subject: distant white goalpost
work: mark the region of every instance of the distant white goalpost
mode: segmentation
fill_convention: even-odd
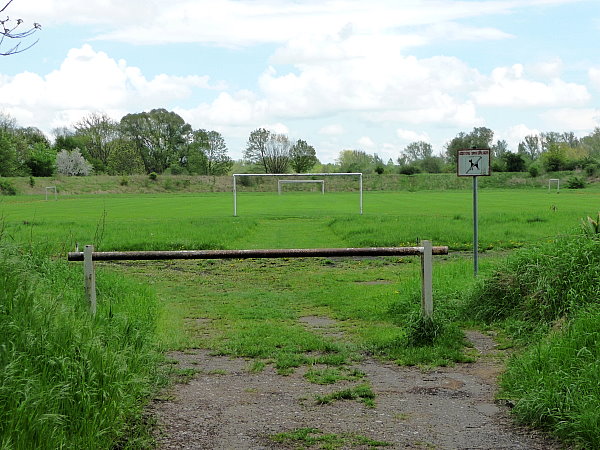
[[[278,194],[281,195],[282,193],[282,185],[286,184],[303,183],[320,183],[321,185],[321,192],[324,196],[325,190],[325,185],[324,180],[278,180]]]
[[[233,188],[234,210],[234,216],[237,216],[237,177],[247,177],[251,176],[256,177],[300,177],[317,176],[321,177],[328,176],[357,176],[359,183],[359,214],[363,214],[363,173],[293,173],[291,174],[233,174]],[[324,194],[324,180],[278,180],[278,193],[281,194],[281,184],[286,182],[290,183],[299,182],[315,182],[322,183],[322,191]]]
[[[560,179],[549,179],[548,182],[548,192],[550,192],[552,183],[553,184],[554,182],[556,186],[556,191],[559,192],[560,190]]]

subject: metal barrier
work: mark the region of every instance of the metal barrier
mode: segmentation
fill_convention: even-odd
[[[398,256],[420,255],[422,268],[422,314],[426,317],[430,317],[433,313],[432,284],[432,255],[448,255],[448,246],[432,246],[430,241],[422,241],[422,247],[386,247],[352,248],[289,249],[261,249],[239,250],[205,250],[159,251],[100,252],[95,252],[93,245],[86,245],[83,252],[68,252],[68,261],[84,261],[84,272],[86,291],[89,303],[89,307],[92,314],[96,313],[96,295],[94,261],[135,260],[164,260],[187,259],[237,259],[260,258],[327,257],[335,257]]]

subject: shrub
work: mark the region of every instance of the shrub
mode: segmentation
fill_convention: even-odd
[[[13,184],[9,181],[0,179],[0,194],[3,195],[16,195],[17,193],[16,189]]]
[[[72,151],[62,150],[56,155],[56,167],[58,173],[69,176],[76,176],[80,175],[85,176],[89,175],[92,171],[92,165],[81,155],[80,150],[76,148]]]
[[[536,164],[531,164],[528,169],[528,171],[529,175],[533,178],[536,178],[538,175],[539,177],[540,170],[538,165]]]
[[[568,178],[567,183],[567,188],[572,189],[581,189],[586,187],[586,183],[584,178],[579,176],[572,176]]]
[[[153,181],[156,181],[158,178],[158,176],[156,172],[151,172],[149,175],[149,179]]]
[[[120,181],[120,185],[123,186],[128,186],[129,183],[129,179],[126,177],[122,177]]]
[[[421,170],[418,166],[413,164],[408,164],[410,165],[405,165],[401,167],[400,166],[399,172],[400,174],[409,175],[413,175],[421,172]]]

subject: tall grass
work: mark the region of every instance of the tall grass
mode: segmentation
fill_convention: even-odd
[[[154,345],[156,299],[152,292],[114,275],[99,273],[98,287],[103,299],[95,319],[88,314],[82,291],[81,268],[1,244],[0,252],[0,448],[28,449],[33,448],[108,448],[133,438],[130,420],[139,417],[142,404],[158,381],[157,363],[160,359]]]
[[[469,316],[500,325],[521,344],[521,350],[510,362],[503,378],[501,396],[515,402],[514,413],[519,421],[546,429],[563,439],[584,448],[598,448],[600,444],[600,244],[599,235],[582,235],[559,238],[543,245],[520,251],[509,259],[505,265],[488,277],[475,289],[465,305]]]

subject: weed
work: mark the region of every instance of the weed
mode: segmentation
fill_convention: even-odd
[[[334,384],[340,381],[355,381],[364,377],[365,375],[362,371],[355,369],[349,369],[326,368],[321,370],[311,369],[303,376],[312,383],[323,385]]]
[[[315,447],[321,449],[327,449],[350,448],[358,447],[362,448],[366,447],[373,448],[392,446],[393,444],[383,441],[377,441],[362,435],[350,433],[336,434],[324,434],[321,430],[314,428],[300,428],[292,431],[280,433],[269,436],[272,441],[288,445],[300,446],[300,448]]]
[[[375,395],[368,384],[362,384],[354,387],[338,391],[321,396],[315,396],[315,400],[317,404],[329,404],[335,401],[342,400],[357,400],[369,407],[374,407],[375,405],[374,401]]]

